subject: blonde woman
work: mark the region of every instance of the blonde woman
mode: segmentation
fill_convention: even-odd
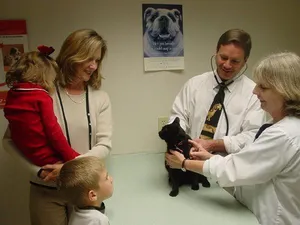
[[[167,162],[171,167],[176,168],[184,167],[188,170],[204,174],[206,176],[217,180],[221,187],[228,187],[235,186],[235,190],[234,197],[249,208],[256,216],[260,224],[267,225],[273,224],[280,225],[295,224],[300,224],[300,130],[300,57],[293,53],[279,53],[271,55],[260,62],[254,70],[254,78],[256,82],[256,86],[253,92],[258,98],[261,104],[261,108],[270,114],[273,119],[272,124],[261,126],[266,130],[260,129],[255,140],[241,151],[224,157],[210,154],[199,144],[193,141],[194,148],[191,154],[194,160],[186,160],[180,153],[176,152],[166,155]]]
[[[101,85],[102,77],[100,71],[102,61],[106,54],[107,50],[106,42],[96,31],[88,29],[82,29],[72,33],[67,37],[62,46],[56,61],[59,68],[56,90],[52,96],[54,105],[54,112],[70,146],[83,156],[96,156],[103,159],[108,156],[111,150],[112,123],[110,98],[107,93],[101,90]],[[14,156],[31,171],[30,202],[30,216],[32,225],[60,225],[68,223],[70,209],[70,205],[65,200],[61,193],[57,191],[55,183],[56,178],[63,164],[49,164],[41,168],[33,165],[24,160],[22,156],[11,140],[9,128],[3,138],[3,145],[6,150]]]

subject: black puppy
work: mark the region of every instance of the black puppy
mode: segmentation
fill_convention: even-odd
[[[167,151],[171,150],[175,150],[181,152],[185,158],[189,158],[190,150],[192,146],[187,140],[191,139],[189,135],[187,135],[180,125],[180,121],[177,116],[176,119],[170,124],[165,125],[159,133],[160,138],[166,141],[167,145]],[[189,171],[185,172],[179,169],[172,169],[165,163],[166,168],[169,174],[169,181],[172,187],[172,190],[169,195],[173,197],[177,196],[179,192],[179,187],[183,184],[191,184],[191,189],[195,190],[199,190],[199,181],[203,187],[210,187],[210,184],[206,177],[200,174]]]

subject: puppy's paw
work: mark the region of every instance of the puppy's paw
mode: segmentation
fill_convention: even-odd
[[[209,182],[207,181],[208,182],[203,182],[202,185],[203,187],[208,188],[211,186]]]
[[[176,197],[178,195],[179,191],[180,190],[173,190],[168,194],[172,197]]]
[[[199,190],[200,186],[199,188],[199,184],[193,184],[191,187],[192,190]]]

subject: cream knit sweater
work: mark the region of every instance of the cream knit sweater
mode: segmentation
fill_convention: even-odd
[[[89,150],[89,141],[88,124],[86,112],[86,103],[85,94],[81,95],[68,95],[63,89],[59,89],[64,109],[69,131],[71,145],[76,151],[84,156],[97,156],[101,158],[104,158],[108,156],[111,150],[112,122],[111,105],[109,97],[106,92],[99,90],[95,90],[89,87],[89,101],[90,115],[92,130],[91,150]],[[18,150],[15,146],[10,137],[10,131],[7,129],[3,138],[3,146],[5,150],[15,158],[15,159],[29,170],[31,175],[31,181],[48,186],[55,186],[55,183],[46,183],[37,177],[37,173],[41,168],[30,163]],[[53,99],[54,112],[63,131],[66,135],[62,112],[56,91],[52,97]]]

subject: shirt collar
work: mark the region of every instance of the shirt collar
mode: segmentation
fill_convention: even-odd
[[[13,89],[21,88],[24,89],[30,89],[34,88],[41,89],[45,89],[40,85],[34,83],[28,82],[21,83],[23,82],[18,82],[13,84]]]
[[[234,90],[235,86],[237,85],[244,75],[243,73],[241,76],[234,80],[234,82],[228,85],[226,88],[230,93]],[[215,76],[214,74],[216,74],[216,77],[220,84],[222,82],[221,78],[218,76],[220,75],[218,75],[216,70],[214,70],[213,77],[212,75],[213,83],[213,89],[219,88],[218,87],[219,84],[218,83],[214,77]]]
[[[103,208],[102,210],[101,207],[97,206],[86,206],[82,207],[75,207],[81,210],[96,210],[100,212],[102,212]]]

